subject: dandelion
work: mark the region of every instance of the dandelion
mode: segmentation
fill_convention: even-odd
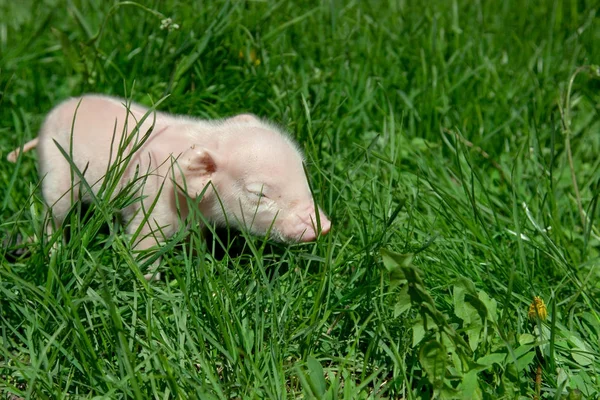
[[[261,61],[260,58],[257,57],[257,54],[255,49],[252,49],[250,52],[250,59],[255,66],[256,66],[260,65]]]
[[[534,296],[533,300],[529,307],[528,312],[528,316],[531,321],[536,321],[539,316],[540,321],[545,321],[548,315],[546,306],[542,298],[538,296]],[[544,363],[544,358],[538,344],[535,349],[536,354],[538,362],[535,374],[534,385],[535,395],[533,396],[534,400],[539,400],[541,395],[542,375],[542,366]],[[533,332],[535,336],[535,328]],[[539,337],[538,340],[542,340]]]
[[[257,66],[261,64],[261,61],[259,57],[258,59],[257,53],[255,49],[251,49],[249,53],[249,56],[250,62],[256,66]],[[242,59],[245,57],[243,50],[240,50],[238,56],[239,54],[239,58]]]
[[[545,321],[548,315],[546,306],[543,300],[539,296],[534,296],[533,302],[530,304],[528,314],[529,319],[534,320],[539,317],[541,321]]]

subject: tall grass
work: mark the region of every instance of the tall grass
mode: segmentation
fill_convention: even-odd
[[[597,221],[600,174],[599,96],[600,31],[597,2],[569,0],[484,2],[480,1],[242,1],[182,2],[173,0],[144,2],[23,0],[0,2],[0,233],[4,245],[0,253],[0,395],[6,398],[408,398],[595,398],[599,396],[600,342],[600,240]],[[334,221],[331,233],[312,244],[282,245],[242,233],[211,229],[207,236],[193,223],[152,254],[160,257],[164,281],[147,283],[142,277],[146,265],[138,262],[115,214],[134,196],[129,192],[71,208],[66,228],[46,235],[35,153],[26,153],[13,165],[4,160],[9,151],[36,136],[45,113],[64,98],[89,92],[119,95],[150,106],[168,95],[159,109],[209,119],[250,111],[285,125],[305,149],[314,197]],[[544,300],[547,311],[530,307],[535,295]]]

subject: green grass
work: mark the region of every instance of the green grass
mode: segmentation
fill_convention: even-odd
[[[545,399],[600,398],[600,236],[597,205],[600,191],[600,83],[598,67],[584,69],[568,84],[579,66],[600,64],[600,3],[582,0],[428,1],[150,1],[142,3],[86,0],[0,1],[0,286],[0,398],[9,398],[381,398],[532,398],[538,390]],[[69,217],[69,241],[49,251],[63,233],[45,236],[35,152],[25,154],[15,165],[4,160],[9,151],[35,136],[46,113],[63,98],[87,92],[127,96],[148,106],[169,94],[160,109],[210,119],[249,111],[286,125],[305,149],[315,198],[334,221],[332,232],[315,243],[285,246],[229,231],[205,239],[197,228],[180,232],[160,251],[164,281],[147,283],[116,218],[106,218],[130,200],[128,192],[84,209],[77,203]],[[528,307],[536,295],[547,304],[548,319],[528,319]],[[161,19],[170,17],[179,29],[161,29]],[[541,367],[541,386],[535,384],[537,366]]]

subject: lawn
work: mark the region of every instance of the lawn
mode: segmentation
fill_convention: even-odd
[[[296,398],[359,399],[500,398],[591,399],[600,397],[600,232],[598,204],[600,187],[600,3],[586,0],[209,1],[0,0],[0,383],[0,399],[121,398],[153,399]],[[127,192],[89,205],[73,204],[65,229],[46,235],[36,152],[25,153],[14,165],[5,160],[8,152],[35,137],[46,113],[65,98],[90,92],[121,96],[149,106],[161,100],[160,110],[210,119],[250,112],[285,126],[302,146],[315,199],[333,221],[332,232],[312,243],[286,245],[227,229],[199,229],[199,213],[165,245],[150,252],[161,259],[162,282],[145,282],[145,264],[137,261],[116,212],[137,196]]]

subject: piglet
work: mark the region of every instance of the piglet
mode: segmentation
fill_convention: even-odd
[[[257,235],[269,234],[276,240],[287,242],[315,240],[318,236],[317,219],[320,223],[321,234],[326,234],[332,225],[323,212],[315,206],[304,171],[302,154],[295,142],[277,127],[251,114],[242,114],[228,119],[209,121],[159,112],[116,98],[98,95],[86,95],[67,100],[53,109],[44,121],[38,137],[24,145],[23,152],[37,147],[44,200],[51,209],[55,224],[61,225],[74,199],[90,202],[91,197],[87,185],[97,194],[110,168],[120,166],[125,170],[118,182],[116,193],[140,175],[147,174],[139,190],[142,199],[121,210],[127,233],[134,233],[141,227],[135,248],[139,250],[158,244],[175,233],[189,212],[186,208],[185,195],[203,197],[196,203],[207,220],[218,225],[245,228]],[[69,156],[88,184],[83,186],[79,175],[73,172],[65,154]],[[8,155],[8,160],[14,162],[20,153],[19,148]]]

